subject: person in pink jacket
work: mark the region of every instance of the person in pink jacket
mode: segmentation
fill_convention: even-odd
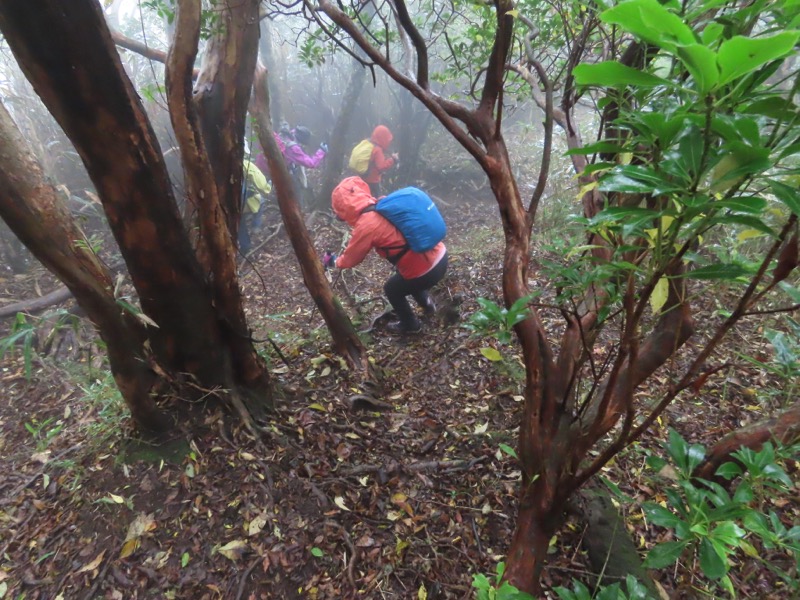
[[[316,169],[321,164],[327,154],[328,146],[323,142],[313,154],[309,155],[304,148],[311,140],[311,133],[308,128],[301,126],[291,129],[284,123],[279,133],[273,133],[283,155],[290,173],[292,177],[295,193],[299,202],[303,203],[305,190],[309,187],[304,168]],[[266,159],[262,151],[256,158],[255,164],[266,173],[269,171]]]
[[[357,175],[342,180],[332,193],[332,207],[335,215],[353,228],[349,243],[340,256],[326,254],[324,261],[326,267],[351,268],[362,262],[371,249],[391,262],[397,270],[384,284],[384,291],[398,318],[396,322],[389,323],[388,330],[399,333],[406,333],[420,331],[420,322],[408,302],[407,296],[411,295],[426,314],[431,315],[435,312],[435,306],[428,291],[445,276],[448,260],[446,246],[441,242],[425,253],[416,253],[407,248],[406,240],[397,228],[376,211],[363,212],[366,208],[376,203],[368,184]]]

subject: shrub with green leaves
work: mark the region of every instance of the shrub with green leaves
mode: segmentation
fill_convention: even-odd
[[[534,597],[528,593],[522,592],[506,581],[502,580],[505,569],[505,562],[498,562],[496,569],[496,574],[493,581],[483,574],[478,574],[473,576],[473,582],[472,586],[476,589],[476,596],[478,600],[534,600]]]
[[[526,319],[530,314],[528,307],[534,296],[527,296],[518,300],[507,310],[493,301],[485,298],[478,298],[477,301],[481,308],[471,315],[465,327],[476,334],[493,337],[503,344],[509,344],[512,340],[514,326]]]
[[[696,558],[702,575],[714,586],[719,586],[735,598],[735,591],[728,573],[732,566],[734,556],[740,552],[757,559],[773,571],[770,562],[758,552],[753,543],[757,539],[766,549],[780,551],[797,562],[800,558],[800,526],[786,528],[776,513],[765,514],[761,511],[767,493],[789,494],[794,485],[780,462],[782,458],[800,456],[800,447],[784,448],[779,452],[768,442],[757,452],[743,447],[731,456],[737,461],[723,464],[717,471],[718,476],[735,483],[732,494],[717,482],[693,478],[694,471],[704,460],[706,454],[704,446],[687,443],[676,431],[671,430],[666,448],[677,476],[674,485],[664,490],[667,500],[663,503],[647,502],[642,507],[649,523],[672,530],[675,539],[657,544],[648,553],[645,566],[652,568],[664,568],[683,561],[690,566]],[[659,472],[670,464],[660,457],[650,456],[647,464]],[[795,592],[800,592],[800,584],[785,573],[776,571]]]
[[[582,583],[578,581],[573,581],[573,587],[571,590],[564,587],[556,587],[554,591],[556,592],[561,600],[652,600],[653,596],[649,592],[646,587],[642,584],[634,577],[629,575],[626,579],[624,589],[620,583],[616,583],[604,586],[598,586],[594,593]]]

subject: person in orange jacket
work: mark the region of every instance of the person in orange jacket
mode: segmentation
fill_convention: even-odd
[[[373,130],[370,140],[374,145],[372,152],[368,169],[363,178],[368,184],[372,194],[376,198],[383,196],[381,184],[383,174],[394,166],[398,160],[398,154],[394,153],[387,157],[386,154],[393,139],[393,135],[387,126],[379,125]]]
[[[448,263],[446,246],[441,241],[432,249],[423,253],[416,253],[407,248],[406,240],[397,228],[377,212],[363,210],[377,202],[371,193],[368,184],[357,175],[342,180],[332,193],[332,208],[338,218],[348,223],[352,230],[350,241],[340,256],[326,253],[323,262],[326,267],[351,268],[361,263],[372,248],[394,265],[397,271],[384,283],[384,291],[399,320],[388,324],[388,330],[397,333],[412,333],[422,328],[406,297],[411,295],[427,316],[435,313],[435,306],[428,291],[445,276]]]

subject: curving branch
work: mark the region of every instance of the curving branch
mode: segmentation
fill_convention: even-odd
[[[166,64],[167,60],[167,53],[150,47],[143,43],[128,37],[115,30],[111,30],[111,37],[116,46],[129,50],[144,57],[161,63]],[[192,68],[192,77],[196,78],[200,70]]]
[[[413,23],[408,12],[405,0],[394,0],[395,6],[397,10],[398,18],[404,30],[410,38],[416,51],[417,57],[417,75],[416,80],[419,86],[424,90],[429,90],[429,72],[427,46],[423,37]]]
[[[356,25],[347,15],[328,0],[320,0],[318,8],[330,19],[350,36],[369,58],[393,79],[421,101],[454,137],[476,160],[486,170],[492,167],[484,150],[469,134],[473,135],[485,143],[488,139],[484,128],[479,122],[474,112],[455,102],[444,99],[424,88],[416,81],[399,72],[366,38]],[[463,130],[453,119],[459,120],[466,125],[467,131]]]

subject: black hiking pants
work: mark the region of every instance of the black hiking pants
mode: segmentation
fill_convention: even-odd
[[[448,256],[446,252],[439,262],[430,271],[419,277],[411,279],[405,279],[397,271],[384,283],[384,292],[398,317],[402,328],[411,331],[419,329],[420,324],[406,297],[411,295],[420,307],[425,308],[428,304],[429,296],[428,291],[444,277],[448,264]]]

